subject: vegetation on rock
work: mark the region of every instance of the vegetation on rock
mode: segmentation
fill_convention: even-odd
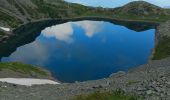
[[[5,63],[4,62],[2,63],[1,61],[0,66],[0,71],[7,69],[8,70],[12,70],[12,71],[21,73],[26,74],[30,74],[34,72],[35,73],[39,74],[40,75],[44,75],[44,76],[49,74],[45,71],[39,68],[35,67],[31,65],[19,63],[19,62]]]
[[[153,60],[159,60],[170,56],[170,37],[165,36],[161,38],[158,43],[155,49],[155,53],[154,54]]]
[[[116,90],[118,91],[106,92],[95,92],[91,94],[87,95],[80,95],[75,98],[75,100],[138,100],[137,97],[138,96],[129,95],[125,94],[125,92],[121,90]]]

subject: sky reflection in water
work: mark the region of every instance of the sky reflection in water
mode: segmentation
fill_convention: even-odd
[[[115,25],[111,23],[107,22],[97,21],[81,21],[77,22],[70,22],[54,26],[48,27],[42,31],[40,36],[33,42],[20,47],[13,53],[8,57],[2,58],[2,61],[19,61],[25,63],[41,66],[51,71],[55,77],[61,81],[67,82],[82,81],[88,80],[97,79],[109,76],[111,73],[116,72],[122,70],[126,71],[129,69],[142,64],[145,64],[149,58],[151,51],[154,46],[154,34],[155,30],[153,29],[141,32],[137,32],[128,29],[122,26]]]

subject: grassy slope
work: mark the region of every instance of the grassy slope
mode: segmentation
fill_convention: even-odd
[[[87,95],[82,95],[78,96],[73,100],[138,100],[136,96],[130,95],[125,94],[124,92],[119,90],[120,91],[108,92],[97,92]]]
[[[33,7],[23,4],[18,5],[14,0],[8,0],[12,7],[12,4],[24,17],[25,13],[23,9],[30,15],[31,19],[28,18],[27,20],[30,21],[34,20],[38,20],[46,18],[65,18],[84,17],[88,17],[92,16],[112,18],[127,20],[147,21],[156,22],[163,22],[169,19],[170,19],[170,15],[163,16],[155,14],[156,15],[148,16],[138,15],[130,14],[125,12],[121,13],[121,11],[119,12],[118,8],[113,9],[101,8],[100,7],[98,8],[89,7],[78,4],[68,3],[61,0],[31,0],[31,2],[37,7]],[[0,12],[0,20],[2,20],[12,27],[16,27],[20,25],[23,22],[15,18],[3,13],[4,12]],[[166,10],[169,11],[170,14],[170,12],[167,8]],[[166,9],[162,10],[164,11]]]
[[[135,20],[144,21],[159,22],[163,22],[169,19],[170,19],[170,15],[163,16],[161,15],[143,16],[142,15],[122,14],[116,11],[116,9],[110,9],[96,8],[92,8],[81,5],[75,4],[69,4],[65,2],[61,2],[57,5],[48,3],[49,2],[40,2],[40,0],[32,0],[37,6],[39,8],[35,10],[39,12],[40,12],[46,15],[46,17],[57,18],[65,18],[80,17],[93,16],[97,16],[111,18],[121,19],[128,20]]]
[[[89,7],[77,4],[67,3],[63,1],[59,1],[49,2],[49,0],[44,1],[42,0],[30,0],[37,6],[36,8],[28,6],[22,5],[22,6],[28,13],[32,18],[38,20],[38,19],[49,18],[66,18],[83,17],[97,16],[101,17],[114,18],[118,19],[131,20],[147,21],[158,22],[163,22],[169,19],[170,19],[170,16],[163,16],[159,15],[151,16],[132,15],[127,14],[127,15],[119,13],[116,12],[117,9],[111,9],[97,8]],[[22,10],[18,10],[22,13],[24,12]],[[17,8],[19,8],[18,6]]]
[[[155,51],[154,55],[153,60],[159,60],[170,56],[170,37],[165,36],[163,37],[161,38],[163,39],[160,39],[155,49]]]
[[[0,11],[0,20],[1,20],[6,24],[14,28],[17,27],[18,27],[18,25],[22,24],[22,21],[5,13]]]
[[[0,71],[4,69],[6,69],[11,70],[15,72],[19,72],[25,74],[31,74],[32,72],[36,73],[40,75],[44,75],[45,76],[49,74],[47,72],[42,70],[39,68],[35,67],[31,65],[24,64],[16,62],[12,62],[14,63],[0,63]]]
[[[121,7],[115,8],[115,16],[125,19],[128,18],[126,19],[141,20],[148,21],[159,22],[163,22],[169,19],[170,19],[170,12],[169,14],[168,9],[164,9],[152,4],[148,3],[144,1],[133,1],[135,2],[131,2]]]

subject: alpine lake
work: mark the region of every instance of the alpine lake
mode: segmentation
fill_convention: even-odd
[[[15,35],[10,40],[0,44],[0,62],[20,62],[37,66],[44,68],[50,71],[56,79],[62,82],[66,82],[71,83],[77,81],[81,81],[94,80],[108,77],[113,73],[120,71],[127,71],[134,68],[147,63],[150,59],[153,50],[155,45],[155,30],[154,25],[146,24],[148,23],[128,22],[111,21],[93,20],[59,21],[50,21],[46,21],[31,23],[24,25],[17,29],[13,31]]]

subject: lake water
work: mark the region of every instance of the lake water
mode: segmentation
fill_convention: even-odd
[[[90,21],[86,20],[84,21],[72,22],[68,22],[63,24],[55,25],[50,27],[46,27],[45,29],[41,31],[40,35],[32,42],[24,45],[17,48],[17,50],[12,53],[7,57],[2,57],[1,62],[12,62],[17,61],[29,64],[36,65],[40,66],[47,69],[52,72],[55,78],[63,82],[70,82],[92,80],[107,77],[111,74],[115,72],[122,71],[126,71],[140,65],[147,63],[150,56],[154,47],[155,33],[155,29],[149,29],[142,31],[138,32],[127,28],[126,27],[107,22],[101,21]]]

